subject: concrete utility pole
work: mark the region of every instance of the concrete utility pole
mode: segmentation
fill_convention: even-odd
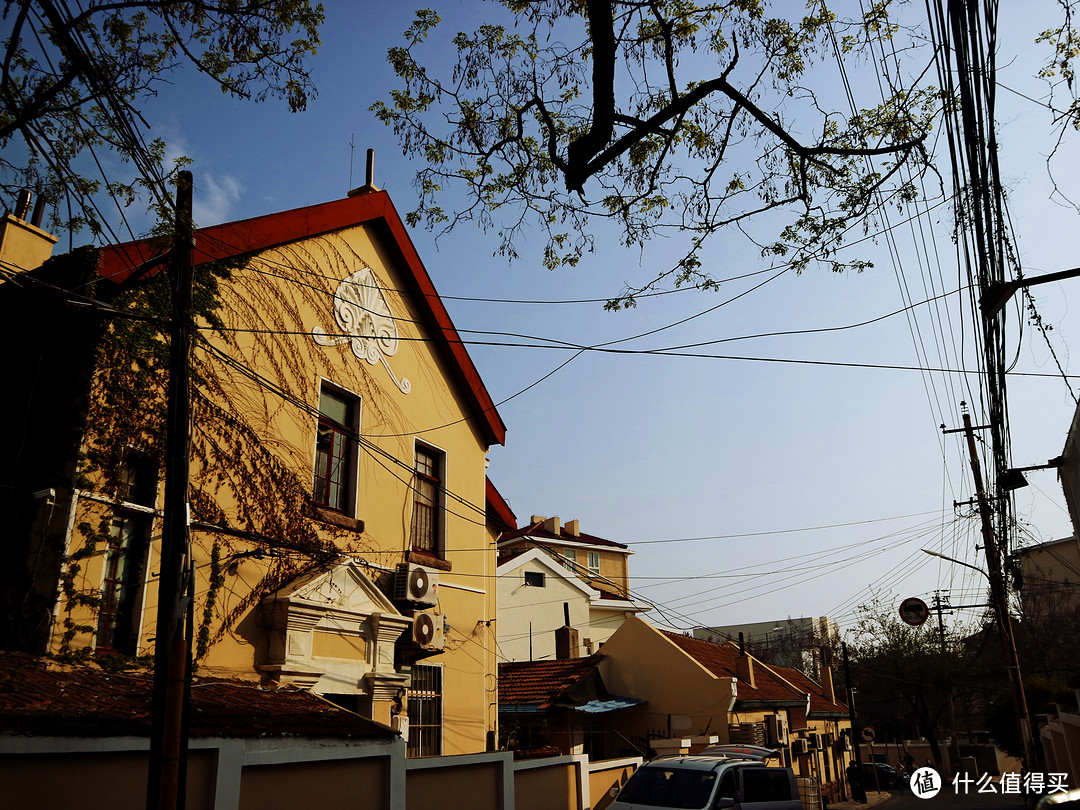
[[[170,267],[173,308],[170,341],[170,359],[166,423],[164,519],[162,537],[156,627],[150,749],[146,801],[146,810],[176,810],[184,806],[187,746],[186,733],[186,711],[189,698],[191,641],[187,618],[191,607],[183,572],[189,568],[188,507],[190,427],[189,374],[193,326],[191,313],[193,228],[192,223],[193,178],[190,171],[180,171],[177,182],[174,253]]]
[[[1020,670],[1006,594],[999,550],[992,522],[990,506],[984,490],[980,464],[971,419],[965,403],[961,403],[962,415],[981,522],[982,535],[987,562],[992,602],[997,612],[1000,637],[1013,692],[1018,725],[1024,749],[1025,767],[1029,769],[1034,767],[1030,718]]]

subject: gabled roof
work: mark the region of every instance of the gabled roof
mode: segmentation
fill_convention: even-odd
[[[822,686],[814,681],[798,670],[793,668],[773,665],[768,665],[771,670],[802,692],[810,694],[810,714],[838,714],[847,716],[848,710],[846,705],[838,701],[830,702],[826,700]]]
[[[149,736],[150,728],[152,676],[146,673],[111,673],[92,665],[63,667],[43,659],[19,653],[0,651],[0,732],[49,737],[84,737]],[[385,726],[336,706],[306,691],[290,689],[263,689],[253,682],[194,678],[189,730],[192,737],[295,737],[349,739],[393,739],[398,733]]]
[[[195,264],[232,258],[359,225],[371,226],[381,235],[423,321],[433,336],[441,339],[437,344],[455,381],[473,413],[477,426],[491,444],[504,444],[506,429],[408,234],[387,193],[378,191],[297,209],[203,228],[196,232]],[[145,263],[151,262],[162,253],[159,240],[138,240],[102,249],[99,272],[105,278],[122,285]]]
[[[558,534],[553,533],[544,527],[544,521],[538,521],[501,535],[498,542],[500,546],[508,544],[512,541],[524,538],[542,543],[546,542],[575,543],[605,547],[624,550],[628,549],[627,545],[608,540],[584,533],[574,534],[566,530],[565,526],[561,526]]]
[[[539,661],[505,662],[499,664],[498,673],[499,700],[500,706],[515,705],[526,707],[531,711],[541,712],[551,708],[559,697],[586,676],[593,672],[604,656],[598,653],[585,658],[576,658]]]
[[[561,565],[555,562],[546,551],[538,548],[533,548],[523,553],[514,556],[499,563],[496,570],[496,577],[508,576],[527,563],[535,563],[546,569],[546,573],[563,581],[573,588],[581,592],[583,597],[592,600],[602,598],[602,593],[588,584],[581,578],[570,572]]]
[[[730,644],[719,644],[666,631],[660,631],[687,655],[717,677],[728,678],[737,677],[738,648]],[[751,688],[743,679],[738,682],[737,703],[765,701],[805,705],[805,693],[801,693],[770,670],[765,664],[751,657],[753,661],[755,686]]]

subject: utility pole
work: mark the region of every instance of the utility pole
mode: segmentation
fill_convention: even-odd
[[[191,641],[187,618],[190,611],[189,583],[184,581],[189,566],[188,505],[190,426],[189,371],[193,328],[191,313],[193,227],[192,222],[193,179],[190,171],[180,171],[177,182],[174,247],[170,270],[173,307],[170,340],[170,355],[166,423],[164,516],[159,571],[149,763],[146,800],[146,810],[179,810],[184,806],[187,749],[186,712],[189,694]]]
[[[980,464],[971,419],[965,403],[961,402],[962,415],[981,522],[982,535],[987,562],[992,602],[997,613],[999,632],[1015,703],[1018,724],[1024,751],[1025,767],[1031,769],[1036,765],[1033,756],[1030,718],[1015,643],[1002,572],[1001,559],[993,527],[990,506],[984,490]]]
[[[853,800],[866,804],[867,800],[863,778],[861,758],[860,739],[857,727],[856,713],[854,705],[854,691],[851,678],[847,645],[843,641],[841,646],[842,652],[848,704],[851,736],[853,746],[855,770],[857,776],[855,780],[848,778]]]
[[[953,674],[950,670],[948,683],[947,706],[952,742],[951,750],[952,768],[954,772],[958,771],[961,757],[959,745],[959,738],[954,706],[955,696],[955,688],[953,682]],[[941,591],[935,591],[932,610],[936,611],[938,620],[938,628],[943,667],[947,664],[947,654],[946,633],[943,618],[945,610],[951,608],[949,595],[942,596]]]

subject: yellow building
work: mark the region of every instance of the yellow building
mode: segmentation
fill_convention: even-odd
[[[193,255],[198,336],[193,356],[190,518],[194,650],[199,673],[305,688],[407,734],[410,756],[483,752],[496,737],[495,558],[488,519],[487,450],[504,439],[505,428],[388,196],[369,185],[338,201],[197,230]],[[21,323],[43,323],[49,291],[63,287],[82,308],[6,364],[7,375],[23,375],[11,413],[24,415],[18,441],[5,444],[0,463],[9,495],[6,525],[21,527],[6,548],[6,612],[19,614],[0,646],[135,665],[153,649],[160,563],[165,375],[160,324],[164,291],[163,244],[143,241],[53,259],[39,269],[5,264],[4,312],[26,314]],[[40,442],[36,431],[58,424],[64,429]]]

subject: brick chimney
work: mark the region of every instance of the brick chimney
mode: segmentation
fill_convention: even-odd
[[[561,521],[559,516],[555,516],[544,519],[543,524],[544,529],[557,536],[561,536]]]
[[[756,688],[755,684],[753,660],[745,651],[745,645],[743,633],[739,633],[739,655],[736,662],[736,672],[737,678],[747,684],[751,689]]]
[[[831,668],[826,662],[826,658],[823,653],[820,669],[820,676],[821,684],[825,700],[829,703],[836,703],[835,689],[832,675]]]
[[[30,195],[28,191],[24,191],[19,198],[15,214],[9,214],[0,219],[0,263],[9,270],[15,268],[21,271],[34,270],[51,256],[52,250],[58,239],[39,227],[44,208],[40,199],[34,211],[33,221],[29,222],[24,219],[29,209]]]
[[[562,660],[579,657],[580,646],[579,641],[579,631],[570,625],[569,603],[564,602],[564,626],[555,630],[555,637],[556,659]]]

